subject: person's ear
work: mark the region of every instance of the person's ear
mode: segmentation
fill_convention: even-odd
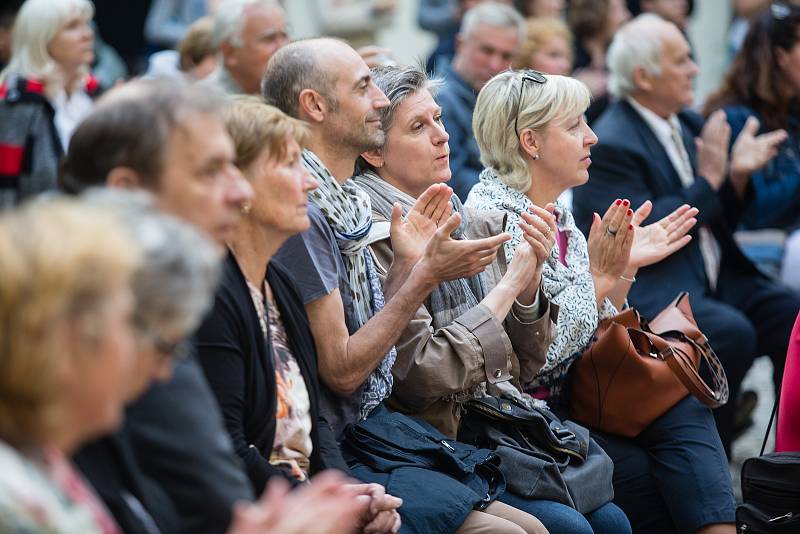
[[[142,189],[144,186],[138,173],[129,167],[119,166],[111,169],[106,178],[106,184],[110,187],[117,187],[123,189]]]
[[[652,91],[655,85],[653,76],[643,67],[639,66],[634,68],[632,75],[632,79],[635,89],[645,92],[649,92]]]
[[[457,33],[455,37],[455,54],[458,54],[460,50],[463,45],[463,41],[464,41],[462,36],[461,33]]]
[[[519,141],[521,150],[533,160],[537,160],[540,158],[541,142],[541,137],[540,133],[525,127],[519,134]]]
[[[223,63],[226,68],[236,67],[238,62],[233,52],[236,47],[226,40],[220,44],[220,50],[222,54],[223,58]]]
[[[361,154],[362,158],[373,167],[377,169],[383,167],[385,162],[383,157],[381,148],[377,148],[368,151]]]
[[[324,121],[325,117],[330,110],[328,103],[324,97],[316,91],[311,89],[304,89],[298,96],[300,114],[308,120],[312,122],[320,123]]]
[[[789,55],[787,51],[779,47],[775,47],[775,54],[776,62],[779,68],[783,71],[788,70]]]

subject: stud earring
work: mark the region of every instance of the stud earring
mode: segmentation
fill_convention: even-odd
[[[251,210],[251,204],[249,203],[244,203],[240,205],[239,210],[242,215],[248,215]]]

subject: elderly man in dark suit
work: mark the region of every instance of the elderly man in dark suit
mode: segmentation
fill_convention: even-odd
[[[781,132],[754,137],[752,128],[744,132],[735,140],[729,162],[728,153],[730,131],[723,114],[712,115],[705,125],[699,116],[683,108],[693,103],[692,82],[698,71],[690,56],[689,44],[676,26],[652,14],[643,14],[618,31],[608,53],[611,92],[619,98],[594,124],[599,141],[593,150],[589,182],[574,192],[574,212],[580,226],[588,230],[593,212],[602,213],[615,198],[629,198],[634,207],[652,199],[652,220],[658,220],[685,202],[700,209],[692,243],[663,261],[641,270],[629,295],[629,302],[650,318],[666,306],[681,290],[689,291],[695,317],[723,363],[728,376],[733,401],[716,412],[718,430],[728,454],[734,434],[735,406],[741,382],[756,355],[768,354],[774,362],[777,375],[781,374],[791,328],[800,306],[800,296],[768,280],[744,256],[732,236],[741,206],[747,197],[749,174],[764,165],[774,154],[775,146],[784,139]]]

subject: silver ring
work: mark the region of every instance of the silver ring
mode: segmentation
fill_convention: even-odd
[[[606,227],[605,230],[607,233],[609,235],[613,237],[617,235],[618,230],[611,230],[610,228]]]

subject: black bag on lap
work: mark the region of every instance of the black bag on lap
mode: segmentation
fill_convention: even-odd
[[[508,490],[524,498],[551,500],[567,505],[583,513],[590,512],[613,500],[613,462],[602,449],[589,435],[588,429],[570,421],[563,421],[547,409],[539,408],[532,409],[513,398],[484,397],[471,399],[465,403],[458,436],[459,441],[490,449],[501,459],[500,470],[506,478]]]

